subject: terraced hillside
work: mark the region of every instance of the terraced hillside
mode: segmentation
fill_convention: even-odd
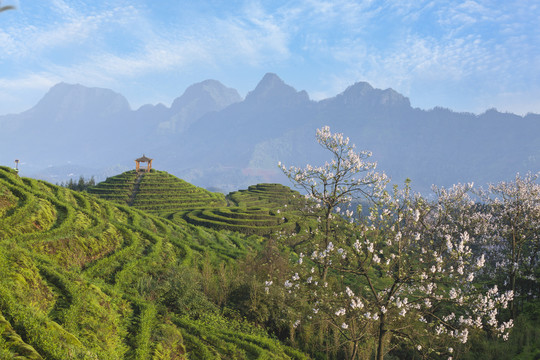
[[[303,354],[268,337],[264,332],[232,314],[223,303],[212,297],[212,283],[223,286],[222,281],[213,281],[219,268],[223,274],[227,267],[261,246],[261,238],[243,236],[223,231],[219,232],[190,225],[179,226],[165,219],[152,216],[131,207],[120,205],[33,179],[21,178],[9,168],[0,167],[0,280],[0,359],[271,359],[306,358]],[[124,184],[133,184],[133,174],[124,172]],[[118,184],[120,194],[127,186]]]
[[[273,184],[263,183],[260,184],[249,186],[247,190],[240,190],[229,194],[228,198],[232,200],[237,206],[244,207],[262,206],[271,207],[297,207],[304,204],[303,197],[298,192],[293,190],[286,186],[279,184]]]
[[[219,230],[229,230],[251,235],[267,235],[277,231],[293,232],[298,229],[297,218],[297,208],[303,204],[303,197],[297,192],[280,184],[260,184],[251,186],[246,190],[242,190],[229,194],[226,199],[222,194],[210,192],[204,189],[197,187],[163,171],[153,170],[149,173],[137,173],[133,171],[129,171],[110,178],[87,191],[102,198],[120,203],[164,217],[178,224],[183,224],[187,222],[191,224]]]
[[[137,173],[134,171],[128,171],[112,177],[107,178],[107,180],[89,188],[88,192],[96,195],[101,198],[125,205],[129,204],[137,179]]]
[[[138,209],[153,213],[173,212],[222,206],[226,204],[224,194],[214,193],[188,183],[164,171],[152,170],[148,173],[142,172],[128,171],[110,178],[89,189],[88,192],[105,199],[132,206]]]
[[[168,218],[174,221],[184,220],[192,224],[218,229],[232,230],[247,234],[267,235],[277,231],[295,232],[299,230],[298,217],[298,210],[304,203],[304,198],[297,192],[280,184],[259,184],[251,186],[246,190],[230,193],[227,197],[232,206],[214,208],[200,209],[169,214]]]

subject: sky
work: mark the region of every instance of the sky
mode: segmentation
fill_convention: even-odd
[[[317,100],[334,96],[356,82],[365,81],[377,88],[391,88],[408,97],[413,107],[429,109],[437,106],[479,114],[490,108],[522,115],[540,112],[540,0],[516,0],[439,1],[417,0],[302,0],[154,1],[132,0],[2,0],[0,6],[14,5],[17,9],[0,12],[0,114],[18,113],[33,107],[55,83],[64,82],[111,89],[124,95],[134,110],[144,104],[162,103],[168,106],[190,85],[208,79],[215,79],[245,95],[252,90],[267,72],[275,73],[295,89],[307,91],[312,99]]]

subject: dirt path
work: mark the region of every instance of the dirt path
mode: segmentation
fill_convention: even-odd
[[[144,175],[144,173],[142,172],[140,173],[139,173],[135,182],[128,204],[129,206],[133,206],[134,201],[136,196],[139,191],[140,183]]]

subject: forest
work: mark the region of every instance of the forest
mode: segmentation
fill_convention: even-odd
[[[163,171],[125,172],[96,185],[91,181],[59,185],[20,176],[12,168],[0,168],[0,359],[463,359],[538,359],[540,355],[540,187],[537,174],[517,174],[513,180],[481,188],[461,183],[448,188],[434,186],[431,194],[414,194],[409,181],[397,186],[370,160],[371,152],[357,150],[347,137],[322,126],[315,138],[329,156],[318,165],[291,167],[278,165],[291,181],[291,188],[278,184],[260,184],[225,195],[198,188]]]

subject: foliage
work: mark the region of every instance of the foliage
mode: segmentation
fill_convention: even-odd
[[[293,275],[283,283],[283,288],[298,304],[299,316],[294,323],[295,329],[307,321],[310,326],[324,327],[330,325],[338,339],[334,346],[341,349],[341,355],[353,359],[374,353],[379,360],[394,346],[415,348],[422,357],[453,356],[468,340],[469,333],[475,329],[487,327],[494,333],[507,339],[513,322],[500,312],[514,299],[512,290],[499,292],[497,284],[491,286],[473,282],[475,276],[485,264],[485,255],[472,254],[472,240],[467,230],[473,228],[477,216],[466,216],[474,211],[474,204],[467,195],[468,186],[456,186],[450,190],[438,189],[434,200],[430,201],[411,193],[407,183],[403,191],[395,187],[393,193],[379,191],[385,183],[385,177],[370,173],[359,180],[346,178],[358,172],[373,169],[375,165],[361,163],[362,155],[355,153],[342,134],[331,134],[327,127],[317,131],[318,142],[333,153],[332,162],[317,168],[308,165],[306,169],[282,168],[292,181],[309,190],[314,203],[310,214],[319,217],[319,225],[303,248],[307,255],[300,253]],[[338,205],[346,204],[359,192],[375,200],[368,218],[354,218],[351,211],[342,212]],[[328,339],[322,344],[328,346]]]
[[[322,146],[331,152],[334,160],[320,167],[282,168],[309,196],[305,197],[281,184],[260,184],[223,196],[191,185],[164,172],[154,171],[140,175],[131,170],[81,192],[18,176],[14,170],[0,166],[0,358],[57,359],[254,359],[277,358],[281,359],[406,358],[535,358],[540,347],[538,304],[538,225],[540,203],[537,178],[531,175],[475,192],[470,184],[435,189],[429,199],[410,192],[408,182],[402,189],[386,190],[387,176],[377,173],[368,152],[357,153],[347,139],[324,128],[316,134]],[[349,206],[350,201],[363,204],[361,209]]]
[[[372,154],[367,151],[356,152],[353,144],[349,145],[349,138],[345,138],[342,133],[331,134],[329,126],[317,130],[316,135],[318,143],[332,154],[332,160],[321,166],[316,167],[308,165],[304,168],[292,167],[288,169],[280,163],[278,165],[294,184],[307,192],[306,198],[314,201],[314,209],[307,208],[307,216],[317,217],[319,221],[315,232],[321,232],[321,245],[324,249],[331,243],[331,233],[336,233],[336,228],[332,226],[333,212],[341,205],[349,206],[352,201],[360,196],[372,198],[380,193],[388,181],[385,173],[375,173],[376,163],[366,161]],[[323,271],[323,280],[325,280],[330,264],[325,259],[322,263]]]
[[[158,218],[129,207],[116,205],[87,194],[39,181],[19,177],[9,169],[0,168],[0,272],[0,356],[11,359],[16,352],[21,358],[74,359],[183,359],[195,357],[194,351],[209,352],[215,357],[228,357],[230,348],[239,348],[248,359],[263,354],[285,358],[297,352],[272,340],[262,331],[255,337],[238,331],[234,337],[228,330],[227,299],[222,297],[220,280],[232,270],[232,262],[259,248],[261,239],[195,227],[184,223],[179,226],[163,218]],[[196,320],[211,313],[215,322],[211,330],[220,333],[218,348],[212,342],[202,341],[196,348],[189,346],[201,335]],[[177,316],[185,317],[181,326],[172,320]]]
[[[522,177],[518,174],[513,182],[502,182],[498,184],[491,184],[487,190],[478,190],[483,203],[482,215],[483,225],[480,243],[482,250],[486,252],[488,263],[493,266],[486,267],[486,275],[491,278],[497,278],[499,284],[503,284],[503,288],[511,290],[515,293],[517,302],[512,302],[511,306],[514,317],[518,314],[519,307],[523,307],[525,300],[539,299],[540,293],[540,284],[538,280],[540,259],[540,184],[536,183],[538,176],[530,174]]]
[[[87,189],[96,185],[95,180],[93,176],[89,179],[87,180],[82,176],[80,176],[78,181],[76,183],[71,177],[69,181],[65,183],[63,182],[59,184],[60,186],[68,188],[72,190],[79,191],[86,191]]]

